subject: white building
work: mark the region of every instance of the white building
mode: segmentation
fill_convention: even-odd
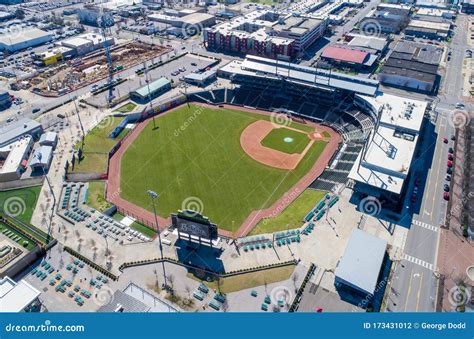
[[[35,150],[33,154],[32,159],[30,162],[30,166],[33,171],[46,171],[48,170],[52,160],[53,154],[53,148],[50,146],[41,146]]]
[[[17,282],[8,277],[0,279],[0,313],[12,312],[26,312],[31,311],[40,306],[40,302],[38,298],[41,292],[24,280]]]
[[[25,163],[27,160],[31,151],[32,146],[34,142],[31,136],[27,135],[15,141],[0,148],[0,182],[4,182],[19,179],[26,168]]]
[[[363,192],[372,196],[398,200],[403,192],[406,182],[409,177],[410,171],[420,135],[424,115],[427,105],[425,101],[414,100],[379,92],[378,96],[372,97],[357,94],[354,102],[365,111],[369,111],[379,118],[379,123],[372,132],[352,168],[348,177],[356,181],[356,190]]]
[[[46,43],[52,40],[53,36],[51,33],[41,30],[37,28],[29,28],[31,29],[26,29],[19,32],[10,32],[0,35],[0,51],[7,51],[11,53]]]

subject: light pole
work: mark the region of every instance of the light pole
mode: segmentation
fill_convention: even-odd
[[[108,269],[108,257],[109,253],[108,246],[107,233],[105,229],[103,228],[102,227],[103,231],[103,237],[105,241],[106,245],[105,256],[105,260],[106,266]]]
[[[159,228],[157,216],[156,211],[155,201],[158,197],[157,193],[151,190],[148,190],[147,193],[150,197],[152,202],[154,216],[159,242],[159,246],[161,258],[162,266],[164,281],[164,288],[166,289],[168,288],[165,269],[165,266],[163,258],[163,249],[161,239],[161,233]]]
[[[46,180],[51,194],[53,198],[53,204],[50,216],[50,217],[47,235],[48,233],[48,243],[49,241],[51,236],[51,232],[52,220],[54,214],[54,210],[56,206],[56,199],[53,188],[46,173],[45,167],[43,163],[41,163],[42,158],[42,154],[40,152],[38,155],[38,160],[44,176]]]

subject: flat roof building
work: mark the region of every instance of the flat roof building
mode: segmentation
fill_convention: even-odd
[[[41,146],[36,149],[35,149],[33,154],[32,159],[30,162],[30,166],[33,171],[47,171],[49,168],[52,160],[53,154],[53,147],[49,146]]]
[[[357,50],[349,48],[343,45],[331,45],[324,49],[321,55],[321,60],[326,61],[333,64],[337,64],[344,67],[348,67],[357,69],[365,67],[368,68],[374,65],[375,61],[377,60],[377,56],[367,52],[361,50]]]
[[[335,283],[337,288],[347,288],[358,293],[362,297],[369,295],[373,295],[375,293],[387,247],[387,242],[379,238],[359,229],[354,229],[347,243],[344,253],[335,270]]]
[[[38,298],[41,292],[24,280],[17,282],[8,277],[5,277],[0,280],[0,313],[9,312],[26,312],[34,310],[40,306]]]
[[[57,144],[58,140],[58,136],[57,133],[50,131],[47,132],[41,135],[39,142],[40,145],[45,146],[50,146],[54,148]]]
[[[355,102],[363,110],[371,112],[378,117],[379,123],[371,133],[363,149],[358,156],[350,172],[348,177],[356,182],[355,190],[373,196],[398,201],[406,188],[405,184],[408,178],[417,146],[427,105],[425,101],[410,99],[380,92],[374,97],[356,95]]]
[[[7,51],[11,53],[14,52],[31,47],[34,47],[51,41],[53,37],[52,33],[41,30],[37,28],[30,28],[21,31],[21,34],[17,34],[13,32],[0,35],[0,50]]]
[[[33,140],[31,136],[27,135],[15,141],[0,148],[0,182],[4,182],[9,181],[20,179],[21,175],[25,169],[24,162],[27,160],[32,148],[33,144]]]
[[[29,135],[33,137],[33,139],[37,138],[43,133],[43,129],[41,124],[34,120],[28,118],[24,118],[6,125],[0,129],[0,148],[8,144],[9,144],[25,135]]]
[[[171,82],[166,78],[162,77],[130,93],[130,97],[135,101],[141,103],[146,103],[150,101],[159,96],[165,92],[171,89]]]

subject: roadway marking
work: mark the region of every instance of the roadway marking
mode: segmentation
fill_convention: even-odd
[[[420,282],[417,295],[417,299],[415,312],[418,312],[419,306],[420,297],[421,293],[423,278],[423,272],[421,275]]]
[[[405,304],[404,308],[404,312],[406,312],[408,302],[411,290],[411,286],[413,275],[413,267],[410,274],[410,278],[408,286],[408,290],[406,296]]]
[[[434,265],[425,261],[409,255],[405,253],[404,258],[404,259],[417,265],[421,266],[430,270],[434,270]]]
[[[438,232],[439,228],[430,224],[417,220],[413,220],[412,225],[416,225],[416,226],[420,227],[436,232]]]

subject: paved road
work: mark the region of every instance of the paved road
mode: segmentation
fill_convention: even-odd
[[[427,177],[424,186],[423,199],[419,211],[413,215],[413,218],[404,249],[405,255],[396,268],[391,283],[387,311],[404,312],[434,312],[436,307],[438,279],[437,270],[437,259],[440,231],[439,227],[444,221],[447,205],[443,198],[443,190],[446,174],[446,164],[449,148],[454,144],[450,140],[448,146],[441,141],[443,137],[449,138],[455,132],[450,121],[452,111],[456,102],[461,102],[463,79],[459,76],[461,72],[465,51],[468,47],[466,37],[467,16],[459,15],[454,38],[449,46],[452,53],[451,59],[447,64],[446,71],[443,81],[444,86],[441,93],[435,101],[437,114],[431,123],[434,123],[437,140],[424,145],[422,149],[427,153],[425,168],[429,168]],[[472,106],[465,103],[468,109],[472,109]],[[423,163],[414,165],[423,168]],[[432,158],[430,154],[434,146],[434,152]]]

